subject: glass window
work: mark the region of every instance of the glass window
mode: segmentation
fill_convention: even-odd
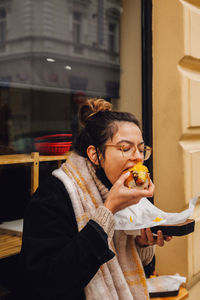
[[[47,1],[22,0],[18,1],[0,0],[0,155],[6,154],[25,153],[36,151],[36,138],[44,135],[62,133],[71,133],[75,137],[80,127],[78,120],[78,111],[81,104],[89,97],[100,97],[112,102],[114,108],[135,112],[135,108],[141,111],[139,103],[141,102],[140,75],[141,70],[140,57],[140,29],[134,34],[135,29],[140,27],[141,16],[140,7],[140,0],[125,1],[113,0],[69,0]],[[30,166],[0,166],[0,181],[4,183],[4,191],[8,189],[10,185],[9,177],[16,176],[18,189],[16,198],[23,199],[25,203],[30,192]],[[53,168],[51,163],[40,163],[40,179]],[[13,197],[11,192],[6,200],[10,204]],[[15,217],[21,216],[21,208],[20,208]],[[133,29],[131,36],[127,35],[127,27],[129,32]],[[119,48],[119,39],[124,42]],[[12,219],[15,210],[13,205]],[[3,214],[7,216],[7,211]]]
[[[4,51],[0,53],[0,153],[3,154],[7,152],[24,153],[35,151],[34,142],[35,138],[44,134],[70,132],[75,136],[79,130],[78,115],[79,106],[88,97],[103,97],[113,102],[116,107],[119,97],[119,87],[120,73],[119,52],[116,56],[116,47],[119,37],[116,30],[120,24],[120,13],[121,5],[120,1],[100,0],[91,1],[87,0],[59,0],[59,3],[54,1],[4,1],[5,7],[0,6],[0,40],[4,45]],[[9,29],[6,36],[6,22],[7,14],[9,14]],[[115,17],[115,23],[111,22]],[[106,41],[109,41],[109,48]]]

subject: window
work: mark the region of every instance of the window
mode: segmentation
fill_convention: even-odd
[[[102,46],[104,42],[104,1],[102,0],[98,0],[98,6],[97,23],[97,35],[98,45]]]
[[[120,7],[116,8],[117,7],[108,7],[106,11],[107,28],[108,34],[108,50],[112,53],[118,53],[119,51],[119,34],[120,16]]]
[[[78,12],[74,12],[73,15],[73,39],[74,43],[79,44],[77,45],[81,44],[81,14]]]
[[[108,38],[108,47],[110,52],[117,52],[117,37],[116,24],[114,23],[109,23]]]
[[[6,9],[4,7],[0,7],[0,46],[4,46],[4,45],[6,41]]]

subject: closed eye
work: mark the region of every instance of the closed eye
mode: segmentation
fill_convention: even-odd
[[[121,147],[122,151],[126,152],[131,150],[131,147],[129,146],[123,146]]]

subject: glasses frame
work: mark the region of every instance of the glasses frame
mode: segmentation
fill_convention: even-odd
[[[127,146],[123,145],[109,144],[108,144],[104,145],[106,147],[114,147],[120,149],[122,153],[122,154],[124,158],[124,153],[123,148]],[[145,145],[144,146],[144,151],[149,151],[150,153],[148,157],[146,159],[144,158],[145,161],[149,159],[152,153],[152,147]],[[135,152],[137,148],[137,147],[133,145],[133,148],[135,148],[134,152],[135,154]]]

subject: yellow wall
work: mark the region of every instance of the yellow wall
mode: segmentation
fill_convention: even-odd
[[[200,195],[200,100],[199,102],[200,89],[200,0],[153,0],[153,108],[153,130],[154,182],[156,186],[155,197],[155,204],[160,208],[169,212],[181,211],[186,208],[190,199],[195,196]],[[185,237],[174,237],[173,241],[162,248],[156,250],[156,268],[159,273],[164,274],[171,274],[178,273],[187,277],[189,288],[199,280],[200,268],[199,250],[200,230],[200,217],[199,208],[197,205],[194,215],[196,222],[195,232]]]
[[[154,163],[155,203],[159,208],[168,212],[179,212],[188,207],[188,203],[191,198],[200,194],[200,64],[200,0],[153,0],[153,14],[152,18],[153,44],[153,154]],[[141,120],[142,116],[141,93],[141,32],[140,15],[141,11],[140,0],[122,0],[123,10],[121,16],[121,26],[120,59],[121,71],[120,94],[121,100],[119,104],[119,109],[133,112]],[[200,292],[200,261],[199,257],[200,239],[200,209],[198,204],[193,215],[196,221],[194,233],[183,237],[174,237],[171,243],[166,243],[165,247],[156,249],[156,270],[161,274],[179,274],[187,277],[187,287],[197,294],[191,293],[190,300],[197,300]]]
[[[161,209],[170,212],[174,212],[181,211],[185,206],[182,150],[179,144],[179,140],[181,135],[181,93],[180,76],[176,66],[183,53],[183,47],[184,43],[183,36],[183,26],[182,7],[178,0],[154,0],[153,3],[153,95],[153,136],[154,182],[156,187],[155,192],[155,204]],[[183,275],[187,275],[187,265],[185,261],[187,257],[187,240],[174,238],[174,241],[157,251],[157,268],[160,273],[171,274],[179,272]]]

